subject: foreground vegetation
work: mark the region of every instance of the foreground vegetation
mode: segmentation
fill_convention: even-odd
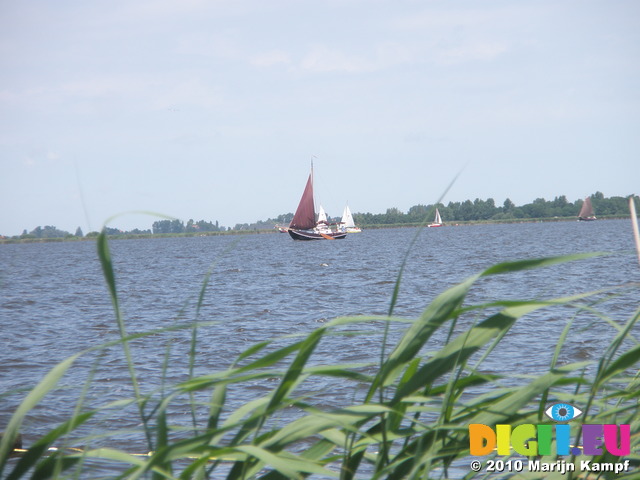
[[[112,301],[122,349],[129,369],[134,396],[92,410],[85,406],[84,391],[79,393],[74,415],[32,444],[16,459],[9,459],[12,443],[30,412],[48,392],[54,392],[60,379],[79,358],[112,347],[114,343],[78,353],[57,365],[26,397],[14,414],[0,443],[0,473],[8,479],[33,478],[91,477],[97,461],[109,462],[118,478],[227,478],[231,479],[372,478],[482,478],[491,475],[469,470],[469,424],[535,424],[554,423],[544,417],[545,406],[560,401],[579,406],[584,414],[572,424],[573,444],[581,445],[579,439],[581,424],[631,424],[630,470],[616,475],[606,471],[597,478],[637,478],[640,461],[640,343],[633,334],[640,312],[635,312],[621,325],[598,307],[603,299],[630,289],[638,291],[637,283],[609,292],[586,292],[569,297],[515,301],[496,300],[489,304],[469,305],[465,298],[476,282],[485,277],[513,274],[573,261],[584,261],[598,254],[585,254],[498,264],[461,282],[438,296],[409,326],[393,349],[386,350],[382,341],[378,365],[320,365],[314,362],[314,350],[324,337],[342,334],[346,326],[350,335],[363,335],[352,328],[383,324],[385,332],[399,319],[392,316],[404,265],[400,269],[387,318],[357,317],[335,319],[301,338],[290,339],[284,347],[270,339],[250,347],[224,369],[196,377],[191,369],[186,381],[164,387],[161,392],[143,390],[129,344],[134,340],[156,341],[167,329],[129,336],[122,313],[107,236],[104,232],[97,239],[98,253]],[[557,338],[557,347],[546,372],[521,379],[517,384],[502,381],[511,375],[483,374],[483,362],[505,341],[512,326],[533,311],[560,306],[567,308],[566,326]],[[110,438],[119,432],[106,432],[98,438],[82,437],[82,427],[104,409],[120,409],[127,405],[134,405],[139,418],[141,437],[146,439],[149,455],[139,456],[110,447]],[[581,315],[597,314],[599,330],[612,329],[614,339],[598,359],[560,366],[558,359],[570,329]],[[335,409],[321,409],[300,392],[308,382],[323,375],[353,386],[354,403]],[[269,393],[238,407],[227,401],[228,389],[242,387],[263,378],[278,379]],[[191,425],[185,425],[173,417],[187,406],[194,412],[206,409],[206,421],[199,421],[194,413]],[[581,473],[545,473],[512,473],[517,478],[577,478]],[[192,330],[191,366],[197,362],[197,330],[208,327],[197,323],[175,326]],[[439,350],[427,354],[424,349],[441,329],[448,340]],[[587,458],[593,462],[619,462],[624,459],[605,453]],[[294,407],[300,414],[285,423],[281,413]],[[494,454],[479,458],[485,466],[492,459],[509,459]],[[57,445],[84,445],[83,449],[48,449]],[[203,300],[209,277],[205,279],[199,296],[198,309]],[[560,458],[553,453],[540,459],[550,463]],[[204,393],[209,399],[204,406],[194,399]],[[468,328],[459,328],[462,319],[473,319]],[[563,459],[575,463],[582,457],[568,456]]]

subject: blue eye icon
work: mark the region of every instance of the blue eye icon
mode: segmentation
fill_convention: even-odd
[[[578,417],[582,414],[582,411],[576,407],[573,406],[566,403],[558,403],[552,405],[548,407],[545,413],[548,417],[557,422],[567,422],[572,420]]]

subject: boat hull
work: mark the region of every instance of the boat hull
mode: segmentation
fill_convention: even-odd
[[[292,239],[297,240],[327,240],[342,239],[346,237],[348,233],[344,232],[318,233],[316,232],[305,230],[297,230],[289,228],[288,232]]]

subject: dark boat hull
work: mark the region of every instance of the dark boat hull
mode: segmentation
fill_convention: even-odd
[[[288,232],[292,239],[297,240],[325,240],[342,239],[347,236],[347,232],[334,232],[326,234],[322,234],[311,231],[305,230],[297,230],[289,228]]]

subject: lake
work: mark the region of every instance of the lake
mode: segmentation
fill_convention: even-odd
[[[613,254],[530,271],[481,279],[471,290],[467,303],[480,303],[498,299],[553,298],[636,283],[635,288],[624,290],[614,299],[605,299],[596,306],[620,325],[639,307],[640,268],[634,251],[631,224],[628,220],[463,226],[418,230],[414,228],[368,230],[339,241],[296,242],[282,234],[117,240],[110,241],[120,303],[129,335],[196,321],[206,324],[198,328],[194,373],[200,375],[226,369],[240,353],[257,342],[273,338],[277,347],[291,341],[287,336],[307,333],[337,316],[386,315],[402,263],[407,258],[393,315],[408,319],[418,317],[433,298],[446,289],[498,262],[597,251]],[[24,396],[54,365],[76,352],[119,338],[118,328],[93,241],[0,245],[0,393],[0,431]],[[27,445],[65,419],[73,409],[89,375],[92,380],[86,394],[86,405],[97,406],[134,395],[121,345],[81,357],[62,380],[60,389],[49,395],[28,416],[21,430]],[[515,324],[502,345],[484,364],[484,371],[507,375],[533,374],[547,370],[558,336],[575,310],[556,306],[531,314]],[[188,379],[192,329],[180,329],[138,339],[131,346],[143,393]],[[323,339],[312,361],[316,363],[375,363],[380,356],[382,324],[372,321],[352,329],[368,331],[363,336],[333,335]],[[596,314],[579,314],[560,357],[561,363],[599,358],[616,331]],[[144,443],[134,431],[140,422],[133,409],[107,411],[78,432],[100,436],[106,429],[122,432],[109,438],[98,438],[95,443],[133,451],[144,450]],[[348,404],[360,394],[351,386],[328,381],[304,387],[310,401],[323,408]],[[275,384],[265,380],[230,393],[230,402],[242,403],[266,393]],[[187,407],[176,406],[172,411],[174,423],[188,425],[191,417]],[[399,322],[391,325],[389,346],[397,340],[407,324]],[[429,348],[438,349],[447,332],[436,334]],[[475,320],[461,318],[460,329]]]

